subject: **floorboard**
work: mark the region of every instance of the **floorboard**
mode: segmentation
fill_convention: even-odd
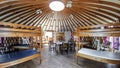
[[[39,64],[39,59],[38,58],[33,60],[28,61],[14,66],[8,67],[9,68],[120,68],[120,65],[110,64],[103,63],[94,61],[81,58],[79,58],[79,64],[76,64],[75,58],[75,54],[74,53],[70,53],[67,55],[64,54],[64,55],[57,54],[57,55],[53,52],[52,51],[50,52],[48,51],[48,47],[46,44],[43,48],[43,54],[42,52],[43,56],[42,60],[43,58],[42,64]]]

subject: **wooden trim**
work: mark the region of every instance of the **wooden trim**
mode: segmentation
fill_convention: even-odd
[[[34,30],[28,30],[26,29],[22,30],[24,29],[20,29],[8,28],[1,28],[0,31],[8,32],[12,31],[10,32],[22,32],[35,33],[42,33],[40,31]]]
[[[18,33],[12,32],[14,33],[6,32],[1,32],[0,35],[0,37],[22,37],[35,36],[40,36],[41,34],[28,33]]]
[[[106,24],[98,25],[90,26],[78,27],[80,29],[93,28],[99,27],[110,26],[120,26],[120,24],[118,23],[109,23],[111,24]]]
[[[115,24],[103,24],[103,25],[94,25],[94,26],[79,27],[77,28],[79,31],[78,32],[79,35],[78,36],[97,36],[100,37],[100,36],[120,36],[120,26],[119,23],[115,23]],[[101,29],[101,27],[105,27],[104,29]],[[109,26],[113,26],[113,28],[109,27]],[[116,27],[119,27],[119,28],[116,28]],[[106,28],[107,27],[107,28]],[[115,27],[115,28],[114,27]]]
[[[80,32],[102,32],[115,31],[120,31],[120,28],[111,28],[109,29],[97,29],[85,30],[80,30]]]
[[[86,37],[94,37],[92,36],[97,37],[102,37],[111,36],[115,37],[116,36],[120,36],[120,33],[104,33],[100,32],[102,33],[92,33],[84,34],[80,34],[77,36]]]
[[[0,25],[9,26],[11,26],[15,28],[18,27],[30,29],[41,29],[39,27],[29,26],[19,24],[15,24],[14,22],[14,24],[9,22],[0,22]]]
[[[30,49],[30,47],[24,46],[14,46],[11,48],[23,49]]]

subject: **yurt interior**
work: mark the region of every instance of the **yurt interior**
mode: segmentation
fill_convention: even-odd
[[[120,68],[120,0],[0,0],[0,68]]]

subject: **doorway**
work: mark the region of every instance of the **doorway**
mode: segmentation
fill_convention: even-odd
[[[43,40],[44,38],[43,42],[44,44],[48,44],[49,42],[49,41],[53,40],[53,32],[47,31],[45,31],[44,34]]]

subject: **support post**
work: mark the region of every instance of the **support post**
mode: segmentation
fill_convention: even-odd
[[[77,38],[76,43],[76,62],[78,65],[78,58],[77,54],[79,47],[79,28],[76,28],[76,34]]]
[[[42,61],[42,30],[39,38],[41,39],[39,39],[40,41],[40,45],[39,43],[40,47],[40,65]]]

